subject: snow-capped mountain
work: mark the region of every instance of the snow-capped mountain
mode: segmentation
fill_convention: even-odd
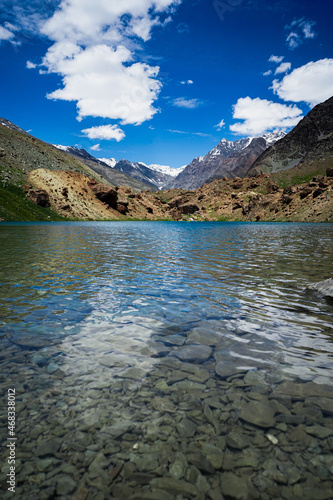
[[[124,159],[118,161],[114,158],[96,158],[83,149],[71,146],[53,145],[59,149],[80,158],[102,175],[109,180],[111,173],[110,169],[120,172],[145,184],[145,189],[165,189],[174,188],[195,189],[216,178],[244,176],[254,162],[267,148],[286,135],[284,132],[272,132],[259,138],[249,137],[234,141],[223,139],[210,151],[204,156],[197,157],[188,165],[177,168],[156,164],[147,165],[142,162],[134,162]]]
[[[108,158],[110,159],[104,158],[100,158],[97,160],[101,161],[107,165],[112,168],[114,168],[117,162],[118,161],[114,158]]]
[[[186,166],[177,168],[156,164],[147,165],[142,162],[133,162],[123,159],[118,162],[116,159],[112,158],[108,159],[104,158],[98,159],[112,168],[116,169],[144,182],[149,183],[160,189],[178,175]]]
[[[286,135],[286,133],[280,131],[267,134],[261,137],[249,137],[241,139],[237,141],[230,141],[224,138],[210,151],[204,156],[200,156],[196,158],[174,179],[169,182],[165,187],[168,188],[180,188],[193,190],[199,188],[205,183],[218,178],[226,177],[233,178],[237,176],[244,177],[251,166],[254,162],[267,148]]]
[[[120,171],[132,177],[148,184],[152,186],[156,189],[162,189],[166,183],[170,181],[173,177],[168,174],[163,172],[163,168],[159,169],[155,168],[152,168],[141,162],[133,162],[123,159],[119,160],[121,161],[116,162],[112,168],[116,170]]]
[[[97,171],[96,166],[98,167],[98,172],[106,178],[108,178],[111,172],[104,169],[107,168],[120,172],[145,184],[145,189],[161,189],[181,172],[186,167],[174,168],[167,166],[155,164],[147,165],[142,162],[132,162],[125,159],[117,160],[114,158],[97,158],[88,153],[86,150],[72,146],[54,145],[53,146],[61,150],[77,157],[79,157]],[[103,168],[103,173],[99,171]]]
[[[177,168],[173,168],[169,166],[160,165],[156,164],[151,164],[147,166],[151,169],[173,177],[177,177],[181,171],[183,171],[186,167],[186,165]]]
[[[269,147],[276,143],[279,140],[284,138],[287,134],[286,132],[282,131],[277,131],[266,134],[265,133],[262,137],[265,139],[268,146]]]
[[[130,162],[134,165],[132,166],[136,165],[136,168],[141,165],[154,171],[173,177],[177,177],[182,170],[186,167],[186,165],[178,168],[173,168],[169,166],[162,165],[156,164],[152,164],[148,165],[142,162]],[[106,158],[99,158],[100,161],[102,161],[108,165],[112,168],[116,168],[115,167],[117,163],[117,160],[113,158],[108,159]]]
[[[125,185],[139,191],[148,189],[152,190],[156,190],[158,189],[155,184],[149,181],[146,182],[137,176],[126,175],[126,172],[122,169],[116,169],[112,166],[114,162],[110,159],[108,164],[89,154],[86,150],[72,146],[52,145],[55,147],[80,160],[99,174],[112,184],[116,186]]]

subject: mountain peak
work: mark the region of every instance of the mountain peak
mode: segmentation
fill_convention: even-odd
[[[270,146],[285,136],[285,132],[273,132],[260,137],[254,137],[250,136],[234,141],[230,141],[225,138],[221,139],[217,146],[216,146],[204,156],[195,158],[177,177],[167,185],[167,188],[173,188],[196,189],[202,186],[206,182],[210,182],[212,179],[221,178],[225,176],[231,178],[238,176],[243,177],[256,159]]]
[[[287,134],[283,132],[277,132],[281,140],[275,144],[273,149],[267,149],[255,162],[249,171],[249,175],[255,175],[261,172],[266,173],[271,173],[290,169],[303,163],[314,160],[323,159],[331,154],[332,148],[333,112],[333,96],[324,102],[317,105]]]

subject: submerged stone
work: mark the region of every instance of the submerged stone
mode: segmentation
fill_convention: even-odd
[[[210,347],[203,345],[187,345],[182,347],[178,350],[174,352],[174,355],[183,361],[188,362],[190,361],[195,362],[201,362],[205,361],[211,357],[212,351]]]
[[[238,369],[235,364],[229,361],[228,361],[221,360],[216,363],[215,367],[215,371],[218,376],[222,379],[226,379],[232,376],[233,375],[243,372],[245,370]]]
[[[215,332],[211,332],[206,329],[200,328],[196,328],[189,332],[188,337],[186,343],[197,343],[208,346],[214,346],[220,344],[223,339],[221,335]]]
[[[276,422],[274,416],[274,412],[272,408],[267,401],[267,403],[260,401],[250,401],[249,403],[245,403],[242,407],[240,413],[240,418],[245,421],[259,427],[268,428],[274,427]]]
[[[180,436],[183,437],[192,437],[196,433],[197,425],[191,420],[185,417],[178,423],[176,427]]]
[[[317,384],[313,382],[297,383],[288,380],[279,384],[276,388],[272,394],[272,398],[276,395],[281,394],[288,395],[294,398],[305,398],[313,396],[315,397],[332,398],[333,400],[333,387],[326,384]]]
[[[189,483],[183,480],[179,480],[171,478],[154,478],[150,483],[153,490],[156,489],[166,490],[169,494],[174,495],[183,495],[186,497],[191,496],[195,497],[197,493],[197,489],[195,485]]]
[[[49,441],[40,443],[35,450],[35,455],[39,457],[42,456],[54,455],[59,449],[61,445],[61,441],[57,440],[51,440]]]
[[[185,455],[180,452],[177,452],[169,468],[169,473],[172,478],[176,479],[180,479],[184,477],[188,464],[187,460],[185,456]]]
[[[222,467],[223,459],[223,451],[216,446],[210,443],[203,443],[201,448],[202,452],[215,469],[219,469]]]
[[[76,483],[71,477],[71,476],[66,475],[60,477],[57,482],[57,494],[60,495],[68,495],[73,492],[76,487]]]
[[[331,436],[333,436],[333,429],[332,429],[318,425],[315,425],[307,427],[306,426],[305,430],[308,434],[312,435],[321,439],[325,439]]]
[[[116,375],[123,378],[134,379],[142,379],[145,375],[146,374],[145,370],[142,369],[137,367],[132,367],[119,374]]]
[[[157,469],[159,465],[158,458],[158,454],[156,453],[149,453],[139,454],[131,453],[130,456],[130,461],[135,464],[140,472],[149,472],[153,471]]]
[[[228,498],[239,500],[247,500],[251,498],[249,485],[245,477],[240,477],[235,474],[231,472],[227,472],[222,475],[221,480],[221,485],[222,493]]]
[[[229,448],[231,448],[240,450],[249,446],[250,442],[248,438],[247,437],[236,430],[234,430],[229,433],[226,437],[226,443]]]
[[[214,474],[215,473],[215,469],[211,462],[199,451],[198,451],[194,453],[189,453],[187,456],[189,462],[202,472],[210,474]]]

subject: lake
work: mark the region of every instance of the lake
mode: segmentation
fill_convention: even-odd
[[[19,498],[128,499],[208,499],[332,498],[333,479],[333,302],[306,288],[313,283],[333,276],[333,224],[244,223],[230,222],[77,222],[69,223],[2,223],[0,227],[0,319],[2,424],[0,432],[3,444],[9,442],[7,403],[15,400],[15,449],[15,492]],[[2,456],[0,476],[4,498],[12,498],[7,478],[11,448],[7,446]]]

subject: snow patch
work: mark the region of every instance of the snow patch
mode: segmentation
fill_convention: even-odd
[[[70,146],[66,146],[53,144],[53,146],[60,150],[67,152],[73,149],[74,148]]]
[[[173,168],[169,166],[162,165],[156,164],[147,165],[149,169],[168,175],[175,177],[187,166],[177,167],[179,168]]]
[[[109,167],[114,168],[115,164],[116,166],[117,160],[113,158],[106,159],[108,158],[98,158],[99,161],[101,161],[109,166]]]

